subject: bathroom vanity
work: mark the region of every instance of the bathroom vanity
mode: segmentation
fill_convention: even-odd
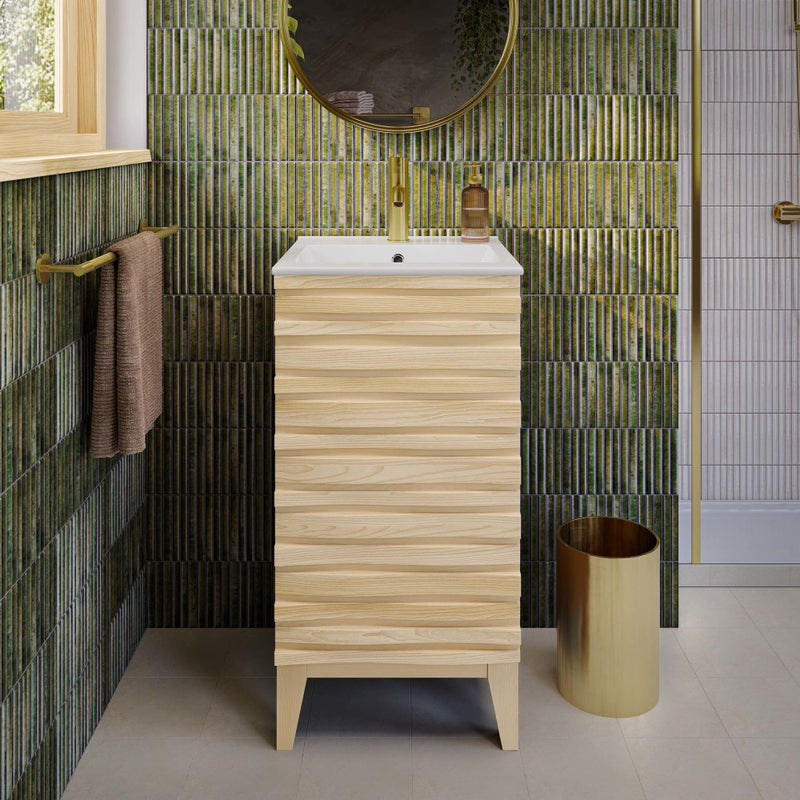
[[[503,749],[517,749],[520,568],[520,266],[495,238],[480,246],[446,238],[421,238],[398,244],[371,237],[301,237],[273,269],[275,294],[275,604],[278,749],[292,749],[307,677],[488,677]]]

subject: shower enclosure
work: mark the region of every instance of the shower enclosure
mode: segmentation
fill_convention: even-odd
[[[775,224],[772,207],[780,201],[800,202],[800,173],[795,38],[796,0],[703,0],[701,7],[702,109],[702,319],[702,482],[700,563],[707,564],[790,564],[800,562],[800,224]],[[691,300],[692,258],[691,239],[691,44],[692,0],[681,0],[681,285],[679,301],[681,382],[680,450],[681,562],[691,558]]]

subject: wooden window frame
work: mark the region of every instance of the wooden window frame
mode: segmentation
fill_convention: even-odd
[[[56,0],[56,91],[60,93],[56,100],[56,112],[0,111],[0,181],[51,174],[150,161],[149,150],[106,150],[105,110],[106,84],[105,44],[106,34],[106,0]]]

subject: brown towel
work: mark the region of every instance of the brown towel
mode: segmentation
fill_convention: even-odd
[[[145,436],[161,412],[163,395],[162,386],[163,347],[162,342],[162,249],[160,240],[153,232],[144,232],[112,245],[110,250],[117,254],[117,262],[102,267],[100,279],[90,444],[90,456],[97,458],[141,452],[145,447]]]

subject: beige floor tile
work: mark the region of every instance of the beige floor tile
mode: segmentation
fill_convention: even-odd
[[[188,738],[168,739],[156,737],[140,738],[112,738],[96,733],[83,755],[63,795],[63,800],[161,800],[177,800],[189,769],[192,758],[198,747],[197,740]]]
[[[781,679],[749,678],[702,678],[701,682],[730,736],[737,738],[800,738],[800,685],[791,678]]]
[[[767,640],[758,628],[690,628],[677,631],[677,640],[698,676],[765,677],[788,677],[789,673]]]
[[[783,663],[796,680],[800,681],[800,628],[764,628],[762,632]]]
[[[166,677],[174,676],[215,675],[220,674],[228,652],[229,637],[224,629],[194,629],[150,628],[145,633],[131,660],[125,674],[131,676]]]
[[[229,640],[227,656],[221,672],[226,675],[255,676],[274,676],[276,672],[274,665],[274,630],[265,628],[259,629],[238,629]]]
[[[760,795],[730,739],[634,739],[628,739],[628,746],[648,800],[760,800]]]
[[[207,741],[203,742],[191,764],[180,800],[295,800],[299,784],[303,752],[302,742],[291,751],[278,751],[256,739],[246,738]]]
[[[681,587],[679,597],[679,618],[680,628],[734,628],[751,627],[754,623],[742,605],[730,589],[718,587]]]
[[[800,800],[800,739],[737,739],[733,742],[765,800]]]
[[[732,589],[733,594],[745,608],[750,616],[759,627],[775,627],[796,628],[800,627],[800,587],[754,588],[749,587]]]
[[[521,657],[521,670],[543,674],[555,674],[556,662],[557,632],[555,628],[539,628],[535,629],[526,629],[522,631]]]
[[[372,736],[402,737],[411,735],[411,691],[409,679],[311,679],[305,692],[312,691],[308,728],[308,736],[330,735],[367,737]]]
[[[414,800],[528,800],[529,796],[520,754],[516,751],[502,751],[499,746],[476,738],[464,739],[447,738],[443,739],[426,738],[413,740],[413,760]]]
[[[297,800],[412,800],[412,756],[410,739],[388,739],[374,738],[364,739],[352,737],[340,739],[326,737],[308,740],[305,745],[300,785]]]
[[[98,729],[107,736],[132,736],[177,737],[198,736],[202,729],[213,699],[217,682],[215,678],[193,676],[177,677],[134,677],[125,675],[119,685],[101,719]]]
[[[521,750],[522,761],[527,777],[530,794],[533,800],[575,800],[583,798],[594,800],[644,800],[644,794],[624,739],[604,737],[597,739],[579,739],[567,744],[561,739],[537,739],[526,741]]]
[[[494,741],[497,737],[497,726],[487,679],[420,679],[411,681],[412,715],[412,731],[414,736],[451,736],[464,737],[473,735]]]
[[[651,738],[674,737],[704,738],[723,737],[727,735],[718,715],[708,698],[699,680],[693,675],[689,676],[681,672],[663,672],[660,677],[660,695],[658,704],[650,711],[642,715],[618,720],[623,734],[627,737],[644,737]]]
[[[674,629],[662,629],[660,632],[660,658],[661,674],[668,673],[677,673],[689,677],[695,677],[694,671],[678,641],[676,635],[677,631]]]
[[[588,714],[576,708],[561,696],[556,684],[555,671],[538,674],[522,669],[520,676],[520,736],[522,740],[530,740],[538,738],[591,738],[605,736],[620,737],[620,730],[617,720]]]
[[[203,738],[254,738],[274,746],[275,740],[276,708],[275,679],[270,677],[231,676],[221,678],[217,686],[211,707],[205,722],[202,733]],[[300,738],[305,736],[307,726],[311,692],[309,687],[306,692],[296,735]]]

